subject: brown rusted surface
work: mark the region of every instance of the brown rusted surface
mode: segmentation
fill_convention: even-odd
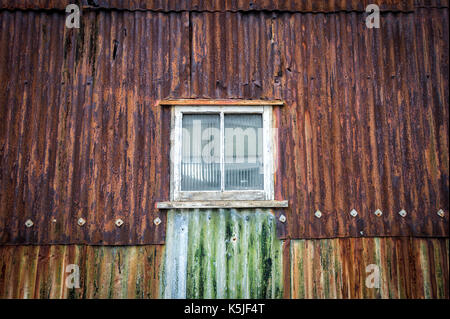
[[[64,12],[16,11],[0,10],[0,19],[0,242],[6,244],[81,243],[121,245],[163,243],[166,215],[155,208],[155,202],[169,200],[169,109],[157,106],[157,100],[185,98],[283,100],[285,106],[273,108],[279,135],[275,187],[277,200],[290,200],[281,238],[319,238],[361,236],[448,236],[449,193],[448,168],[448,10],[443,3],[427,3],[411,12],[382,12],[380,29],[367,29],[364,24],[365,14],[357,11],[329,13],[292,13],[279,11],[223,12],[171,12],[104,10],[83,11],[81,29],[66,29]],[[113,224],[118,217],[126,222],[119,228]],[[33,228],[24,227],[26,219],[34,220]],[[158,216],[164,221],[156,227],[152,221]],[[88,222],[83,226],[76,225],[80,216]],[[355,218],[348,215],[353,208],[359,212]],[[408,212],[405,218],[397,214],[402,208]],[[323,213],[320,219],[313,215],[318,208]],[[444,219],[436,214],[439,208],[445,211]],[[384,213],[378,218],[374,213],[378,208]]]
[[[284,278],[282,298],[449,298],[449,239],[391,238],[339,238],[315,240],[293,240],[285,242],[283,246],[283,269],[277,268]],[[161,290],[169,289],[165,284],[162,266],[165,258],[164,245],[113,247],[65,245],[45,246],[0,246],[0,298],[154,298],[163,297]],[[68,264],[77,264],[80,268],[80,289],[69,289],[64,282],[71,272],[65,271]],[[380,272],[380,288],[368,288],[365,283],[367,277],[372,271],[366,273],[366,267],[370,264],[378,265]],[[198,280],[203,283],[201,274],[196,273],[188,278],[190,295],[197,295],[200,291],[191,285]],[[206,255],[192,263],[209,265],[209,256]]]
[[[49,0],[0,0],[0,8],[17,9],[64,9],[67,4],[74,3],[78,4],[85,9],[104,9],[135,10],[148,10],[164,12],[196,11],[221,12],[228,11],[232,12],[243,11],[275,11],[298,12],[311,12],[364,11],[367,5],[373,3],[369,0],[341,0],[337,1],[321,0],[252,0],[155,0]],[[412,11],[417,4],[429,5],[437,5],[448,4],[447,0],[428,1],[400,0],[380,0],[376,2],[383,11]]]
[[[1,169],[0,182],[0,243],[34,243],[146,244],[164,242],[165,214],[161,214],[155,207],[155,202],[168,199],[169,189],[169,142],[170,111],[155,106],[155,101],[170,95],[188,95],[188,20],[185,14],[164,14],[117,12],[83,14],[82,28],[78,30],[64,28],[64,15],[57,13],[39,13],[28,11],[0,11],[1,39],[1,65],[0,116],[2,124],[0,130]],[[26,228],[24,224],[28,218],[34,222],[34,227]],[[81,228],[76,221],[81,217],[87,220]],[[120,217],[125,223],[119,228],[114,223]],[[153,221],[158,216],[163,222],[158,227]]]
[[[389,238],[349,238],[345,239],[299,240],[291,241],[291,298],[387,298],[391,299],[406,298],[449,298],[449,239]],[[366,267],[372,264],[378,266],[380,278],[379,285],[371,288],[366,285],[366,278],[375,272],[370,268],[366,273]]]
[[[288,233],[286,238],[313,238],[386,235],[392,236],[448,236],[448,80],[446,76],[448,67],[448,9],[419,9],[414,13],[382,14],[380,29],[367,29],[363,23],[364,15],[356,13],[322,14],[259,14],[243,15],[227,13],[192,13],[192,51],[191,93],[198,98],[230,98],[283,99],[287,104],[274,110],[279,137],[275,190],[277,199],[289,199],[289,206],[286,210]],[[436,214],[440,208],[447,212],[444,219]],[[354,208],[360,213],[355,219],[349,213]],[[402,208],[407,211],[407,217],[401,217],[398,213]],[[314,211],[322,210],[322,218],[315,218]],[[374,213],[378,208],[384,213],[377,218]]]
[[[163,259],[164,246],[158,245],[115,247],[68,245],[57,245],[52,246],[0,246],[0,298],[49,298],[53,299],[68,298],[159,298],[160,266]],[[69,264],[79,265],[80,288],[69,288],[66,284],[66,279],[75,272],[70,268],[66,269]]]

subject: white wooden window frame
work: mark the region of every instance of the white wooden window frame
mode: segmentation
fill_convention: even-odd
[[[272,130],[272,106],[263,105],[257,106],[221,106],[217,105],[211,106],[187,105],[172,107],[171,144],[171,188],[170,195],[172,201],[206,201],[229,200],[255,200],[253,201],[264,200],[269,201],[274,199],[274,159],[273,137]],[[220,114],[221,161],[221,191],[181,191],[181,171],[182,149],[182,120],[183,114]],[[224,185],[225,181],[224,174],[224,115],[228,113],[231,114],[262,114],[263,124],[263,148],[264,190],[225,190]]]

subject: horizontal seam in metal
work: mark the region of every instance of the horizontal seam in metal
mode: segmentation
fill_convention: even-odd
[[[136,8],[132,9],[128,8],[118,8],[96,7],[83,7],[80,9],[88,11],[116,11],[139,12],[171,13],[183,13],[187,12],[200,13],[244,13],[244,14],[261,12],[266,13],[293,13],[327,14],[350,13],[366,13],[366,10],[352,9],[326,10],[295,10],[273,9],[229,9],[221,10],[199,9],[181,9],[177,10],[173,9],[168,10],[164,9],[154,9]],[[448,9],[448,6],[418,6],[411,10],[395,9],[381,9],[380,14],[393,13],[414,13],[418,9]],[[65,13],[65,8],[0,8],[0,11],[15,11],[54,12],[58,12]]]

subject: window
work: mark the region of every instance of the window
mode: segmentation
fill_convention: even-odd
[[[172,144],[172,184],[171,191],[172,199],[176,201],[209,200],[273,200],[273,175],[272,130],[272,106],[175,106],[173,115]]]

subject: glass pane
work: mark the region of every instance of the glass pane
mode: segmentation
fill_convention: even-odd
[[[260,190],[264,189],[264,184],[262,144],[263,140],[262,119],[262,114],[225,114],[224,120],[225,134],[225,190]]]
[[[182,118],[182,152],[181,175],[181,191],[221,190],[220,148],[220,114],[206,115],[197,114],[193,115],[184,114]]]

